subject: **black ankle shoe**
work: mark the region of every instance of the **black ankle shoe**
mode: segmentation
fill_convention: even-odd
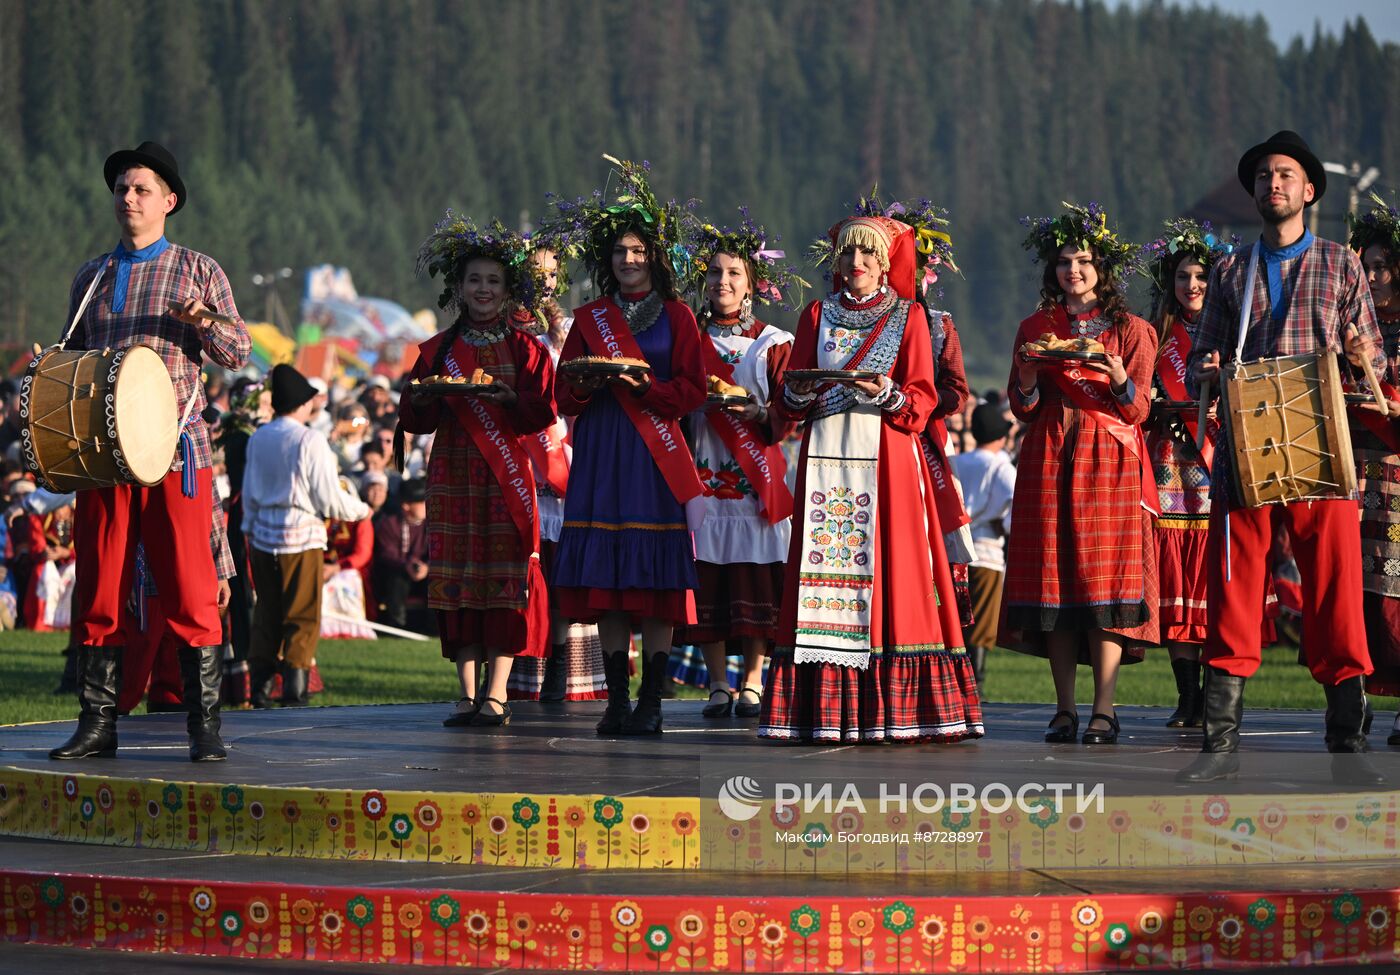
[[[492,703],[498,705],[502,710],[498,712],[485,710],[484,707],[478,707],[471,721],[472,726],[498,727],[507,726],[512,716],[512,712],[508,704],[493,697],[487,697],[483,703]]]
[[[708,719],[718,719],[730,716],[733,710],[735,694],[728,688],[715,688],[709,691],[710,701],[702,709],[702,717]],[[714,700],[717,695],[723,695],[723,700]]]
[[[1190,765],[1175,776],[1175,782],[1186,784],[1210,782],[1237,777],[1240,770],[1240,760],[1238,754],[1233,752],[1220,752],[1202,753]]]
[[[463,697],[459,701],[459,709],[442,721],[443,727],[456,727],[472,725],[474,717],[480,709],[480,704]],[[464,702],[468,702],[469,706],[465,709],[461,709],[460,705]]]
[[[1060,710],[1053,717],[1043,739],[1048,743],[1074,743],[1078,735],[1079,719],[1076,712],[1065,710]],[[1058,726],[1054,723],[1062,717],[1066,717],[1070,719],[1068,724]]]
[[[1095,713],[1091,715],[1090,723],[1096,720],[1101,720],[1109,724],[1109,728],[1105,730],[1098,730],[1086,727],[1082,740],[1084,745],[1117,744],[1120,732],[1120,726],[1115,714],[1111,715],[1100,713]]]

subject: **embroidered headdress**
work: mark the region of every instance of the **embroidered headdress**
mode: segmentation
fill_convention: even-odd
[[[746,207],[739,207],[744,220],[738,228],[718,227],[710,223],[700,223],[693,232],[693,273],[688,283],[690,291],[703,292],[706,273],[715,254],[724,253],[745,257],[752,265],[758,280],[753,283],[754,297],[766,304],[778,304],[790,310],[798,304],[802,290],[811,286],[799,276],[797,266],[782,263],[786,252],[768,247],[769,239],[766,229],[752,220]],[[774,236],[771,241],[776,244],[782,238]]]
[[[834,267],[833,256],[849,243],[870,247],[879,254],[883,234],[876,232],[870,222],[874,220],[894,221],[908,227],[913,233],[913,257],[918,289],[924,292],[938,280],[938,268],[946,266],[957,273],[951,238],[946,229],[949,223],[945,211],[926,198],[916,201],[883,203],[876,188],[872,188],[870,194],[862,197],[854,209],[852,219],[838,227],[852,227],[851,234],[868,238],[863,240],[846,237],[838,243],[830,236],[816,240],[810,249],[818,266],[831,261]],[[870,227],[869,236],[863,227]]]
[[[1220,257],[1233,252],[1239,242],[1237,236],[1223,241],[1215,235],[1209,221],[1199,223],[1189,218],[1178,218],[1165,223],[1166,233],[1142,247],[1138,256],[1139,271],[1149,279],[1153,306],[1157,305],[1164,295],[1172,293],[1176,268],[1184,256],[1188,256],[1208,271]]]
[[[1099,204],[1092,202],[1086,207],[1062,201],[1067,212],[1054,217],[1021,218],[1021,223],[1029,228],[1030,232],[1023,242],[1023,248],[1032,251],[1037,261],[1052,265],[1063,246],[1071,245],[1083,250],[1093,250],[1098,256],[1100,268],[1120,281],[1138,269],[1138,247],[1130,242],[1120,240],[1115,231],[1109,228],[1106,213]]]
[[[1386,204],[1383,198],[1373,192],[1370,197],[1374,206],[1365,214],[1348,213],[1346,220],[1350,232],[1348,242],[1350,247],[1359,252],[1377,243],[1388,250],[1393,260],[1400,260],[1400,210]]]
[[[448,210],[444,218],[420,246],[417,261],[417,269],[433,277],[441,275],[445,286],[437,301],[442,309],[460,310],[461,302],[458,286],[466,265],[471,259],[486,258],[502,264],[506,271],[508,297],[520,307],[529,309],[534,315],[540,291],[528,258],[532,249],[521,235],[508,229],[497,219],[484,228],[478,228],[471,219]]]

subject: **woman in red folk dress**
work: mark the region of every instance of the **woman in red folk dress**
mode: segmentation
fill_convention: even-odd
[[[785,583],[780,633],[764,698],[759,736],[768,739],[861,742],[954,741],[984,734],[975,681],[964,645],[930,472],[917,441],[936,405],[929,330],[921,305],[914,301],[915,234],[907,225],[881,216],[855,216],[831,229],[835,264],[834,293],[804,310],[776,407],[787,419],[807,421],[799,462],[793,535]],[[861,370],[870,378],[804,381],[797,370]]]
[[[1120,663],[1140,659],[1146,647],[1157,645],[1157,603],[1153,517],[1157,509],[1156,491],[1140,426],[1147,417],[1157,342],[1149,323],[1130,314],[1116,288],[1120,273],[1133,269],[1137,248],[1116,239],[1097,204],[1084,208],[1067,204],[1067,213],[1035,222],[1025,243],[1044,264],[1040,308],[1019,326],[1008,392],[1013,413],[1027,425],[1019,458],[998,643],[1005,647],[1050,658],[1058,707],[1045,737],[1048,742],[1074,742],[1079,724],[1074,692],[1077,663],[1090,663],[1094,676],[1094,707],[1082,739],[1085,744],[1115,744],[1120,730],[1113,703]],[[1059,339],[1096,339],[1107,351],[1096,361],[1062,358],[1084,352],[1043,351],[1031,345],[1049,332]]]
[[[1211,416],[1201,449],[1196,408],[1173,406],[1191,400],[1186,388],[1186,362],[1205,297],[1210,268],[1217,257],[1234,249],[1216,238],[1209,225],[1182,218],[1167,223],[1167,233],[1143,248],[1154,297],[1153,326],[1159,340],[1155,385],[1158,394],[1146,434],[1161,510],[1155,526],[1159,584],[1159,631],[1168,648],[1178,694],[1177,708],[1165,723],[1171,728],[1200,728],[1203,709],[1200,650],[1206,639],[1206,550],[1210,508],[1211,464],[1217,420]]]
[[[436,434],[428,469],[429,606],[437,612],[443,657],[456,662],[462,698],[444,725],[505,725],[512,715],[505,699],[514,655],[543,656],[547,649],[548,621],[546,594],[539,559],[539,527],[535,487],[523,439],[554,422],[553,369],[547,349],[508,324],[503,308],[508,295],[531,307],[535,293],[525,242],[496,223],[484,231],[450,213],[420,249],[420,266],[448,282],[439,304],[460,312],[452,326],[422,344],[400,404],[396,458],[402,458],[401,433]],[[434,380],[454,379],[471,389],[464,395],[415,389]],[[477,682],[482,662],[487,663],[484,687]]]

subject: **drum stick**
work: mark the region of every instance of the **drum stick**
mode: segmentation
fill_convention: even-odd
[[[1364,372],[1376,403],[1382,415],[1390,415],[1389,404],[1376,374],[1371,360],[1368,355],[1363,355],[1362,360]]]
[[[1200,389],[1198,411],[1198,426],[1196,434],[1196,445],[1198,452],[1203,451],[1207,434],[1207,424],[1210,400],[1210,379],[1202,379],[1199,384]]]
[[[206,309],[200,312],[197,317],[227,327],[235,327],[236,323],[234,319],[228,316],[222,315]],[[170,311],[178,313],[183,312],[183,305],[179,303],[170,302],[168,306]]]

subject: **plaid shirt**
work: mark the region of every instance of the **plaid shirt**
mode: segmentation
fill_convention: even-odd
[[[1363,338],[1369,340],[1376,351],[1375,365],[1379,371],[1385,367],[1382,339],[1365,275],[1358,256],[1340,244],[1319,238],[1301,256],[1280,265],[1285,291],[1292,295],[1282,322],[1272,317],[1263,257],[1257,270],[1249,328],[1242,355],[1244,361],[1342,350],[1345,327],[1354,322]],[[1195,366],[1208,352],[1220,351],[1222,365],[1234,357],[1251,249],[1243,248],[1219,260],[1212,269],[1206,299],[1188,361],[1188,385],[1193,394],[1199,393],[1194,377]]]
[[[95,273],[105,265],[104,275],[66,347],[73,349],[121,349],[138,343],[148,345],[163,359],[174,384],[177,408],[183,413],[189,396],[196,397],[186,428],[193,442],[195,468],[201,469],[213,466],[208,430],[200,415],[206,403],[199,375],[204,356],[225,369],[236,370],[246,365],[251,349],[251,339],[237,311],[229,282],[215,260],[173,243],[160,255],[149,261],[132,264],[125,307],[120,314],[110,310],[117,263],[108,254],[88,262],[79,269],[72,286],[67,321],[71,321]],[[214,311],[235,319],[233,328],[214,323],[199,328],[177,320],[169,311],[169,303],[181,303],[193,295]]]

